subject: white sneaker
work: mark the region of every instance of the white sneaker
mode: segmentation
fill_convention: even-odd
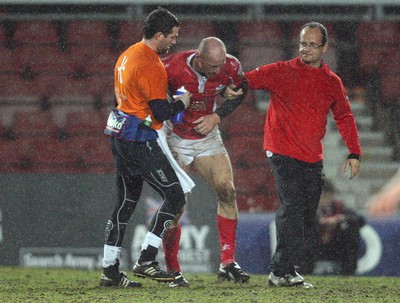
[[[295,271],[294,270],[295,275],[289,273],[282,276],[277,276],[272,272],[270,273],[269,278],[269,285],[277,287],[285,287],[298,286],[309,289],[309,288],[313,288],[313,285],[309,283],[304,282],[304,278]]]

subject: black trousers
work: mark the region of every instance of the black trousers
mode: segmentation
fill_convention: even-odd
[[[111,147],[116,165],[117,202],[109,220],[108,220],[105,233],[105,243],[112,246],[120,247],[123,240],[127,224],[134,211],[141,194],[144,182],[145,181],[156,191],[159,193],[163,201],[152,220],[149,230],[157,236],[162,238],[165,232],[185,203],[185,196],[177,176],[171,165],[158,144],[155,140],[142,143],[119,140],[111,137]]]
[[[300,262],[304,252],[306,239],[312,232],[315,221],[315,217],[321,193],[323,178],[322,170],[323,166],[322,161],[315,163],[308,163],[284,156],[275,154],[268,158],[273,172],[276,183],[281,204],[276,214],[276,219],[277,246],[269,267],[275,275],[281,276],[287,273],[293,273],[296,267]]]

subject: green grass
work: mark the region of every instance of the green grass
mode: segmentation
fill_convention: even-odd
[[[98,287],[100,271],[71,270],[61,269],[30,269],[15,267],[0,267],[0,302],[49,302],[53,303],[64,302],[84,303],[89,302],[109,302],[128,303],[150,302],[177,303],[188,302],[199,303],[208,302],[267,303],[287,302],[292,303],[326,303],[331,302],[340,303],[367,302],[376,303],[380,302],[391,303],[400,302],[400,277],[338,277],[308,276],[307,281],[314,284],[315,288],[310,290],[299,288],[274,288],[268,286],[266,275],[252,275],[250,283],[244,285],[218,281],[215,274],[185,274],[190,283],[190,288],[171,289],[166,284],[140,279],[144,286],[139,289],[132,289],[102,288]],[[132,274],[127,275],[133,278]]]

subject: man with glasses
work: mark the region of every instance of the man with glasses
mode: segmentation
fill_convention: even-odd
[[[179,165],[187,172],[192,168],[210,184],[216,192],[218,201],[217,222],[221,251],[221,262],[218,274],[218,278],[222,280],[231,280],[241,283],[247,282],[250,278],[235,261],[236,233],[238,214],[230,159],[224,146],[217,125],[243,101],[245,94],[223,103],[220,107],[216,109],[216,101],[218,96],[223,94],[225,88],[230,85],[238,85],[242,80],[243,73],[240,62],[234,57],[226,53],[226,47],[220,39],[213,37],[208,37],[201,41],[197,50],[184,51],[171,55],[163,60],[168,73],[169,89],[172,94],[179,88],[183,86],[192,94],[189,107],[185,109],[182,123],[166,123],[168,144]],[[175,273],[177,279],[169,284],[172,287],[189,285],[182,275],[178,257],[180,234],[180,225],[176,223],[175,228],[170,228],[163,238],[164,253],[168,272]]]
[[[361,150],[355,121],[342,81],[322,60],[322,55],[328,51],[328,34],[326,29],[321,23],[311,22],[302,26],[300,32],[299,57],[288,61],[267,64],[245,74],[248,89],[269,91],[271,99],[264,130],[264,148],[275,178],[280,199],[281,205],[276,214],[277,246],[270,265],[269,284],[273,286],[301,286],[307,288],[312,288],[297,271],[300,258],[308,258],[303,253],[303,244],[310,234],[320,198],[323,181],[323,151],[322,140],[326,132],[327,116],[331,109],[339,131],[350,152],[342,169],[346,171],[351,168],[349,178],[353,179],[359,171]],[[226,94],[229,98],[240,94],[228,88]]]

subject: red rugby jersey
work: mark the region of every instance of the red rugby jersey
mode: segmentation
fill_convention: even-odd
[[[303,63],[299,57],[285,62],[278,62],[262,66],[252,71],[245,73],[250,89],[255,90],[269,90],[271,100],[266,119],[264,130],[264,149],[279,154],[291,157],[305,162],[314,163],[323,159],[323,149],[322,140],[326,132],[327,119],[329,110],[332,111],[339,131],[351,154],[361,155],[361,151],[357,129],[347,96],[341,80],[335,73],[330,70],[328,65],[323,63],[321,68],[313,68]]]
[[[237,85],[243,80],[239,76],[242,72],[242,68],[240,62],[234,57],[227,53],[226,62],[221,68],[221,72],[211,78],[207,79],[192,68],[190,63],[196,53],[195,49],[170,55],[162,60],[168,73],[168,82],[171,93],[173,93],[182,86],[192,94],[190,105],[185,111],[182,124],[174,124],[173,131],[181,137],[187,139],[200,139],[205,137],[192,130],[195,126],[192,122],[203,116],[210,114],[214,111],[216,98],[220,91],[227,85],[231,83]]]

